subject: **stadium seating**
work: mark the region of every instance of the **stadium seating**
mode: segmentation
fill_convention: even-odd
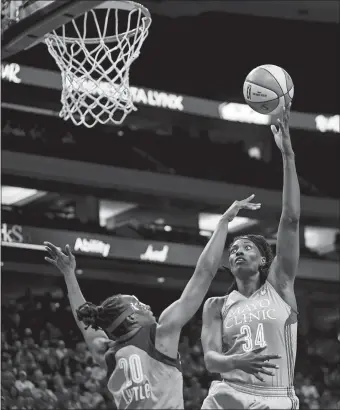
[[[81,409],[116,409],[106,386],[106,374],[94,362],[75,324],[66,298],[57,298],[48,293],[42,296],[33,296],[28,290],[26,294],[2,307],[1,357],[2,377],[1,390],[2,408],[6,410]],[[310,334],[299,340],[295,382],[296,390],[299,397],[301,409],[335,409],[340,403],[340,372],[337,364],[338,356],[324,354],[330,349],[331,341],[319,335]],[[218,376],[209,374],[205,368],[200,340],[201,320],[197,317],[184,328],[181,340],[180,347],[185,385],[184,390],[186,409],[198,410],[208,390],[211,380]]]

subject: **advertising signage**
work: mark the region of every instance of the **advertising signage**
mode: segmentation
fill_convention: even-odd
[[[1,238],[2,246],[21,249],[44,250],[43,241],[49,241],[62,248],[69,244],[75,255],[85,255],[107,259],[119,259],[144,262],[152,262],[177,266],[194,267],[202,250],[200,246],[195,246],[182,244],[140,240],[93,234],[82,232],[74,232],[44,228],[2,223],[1,228]]]
[[[7,248],[28,249],[42,251],[46,250],[42,242],[49,241],[62,248],[69,244],[73,253],[77,256],[84,255],[110,260],[121,260],[145,263],[154,263],[194,269],[204,247],[184,244],[125,238],[121,238],[113,236],[61,230],[37,227],[25,226],[18,224],[1,223],[1,247]],[[306,258],[301,257],[297,276],[300,278],[339,282],[338,262]],[[223,261],[227,263],[228,254],[224,254]],[[43,254],[40,260],[44,261]]]
[[[259,114],[254,111],[247,105],[229,101],[225,102],[192,97],[138,86],[130,86],[133,101],[136,105],[140,105],[200,116],[235,122],[264,125],[269,125],[272,121],[271,116]],[[61,78],[60,73],[52,71],[30,67],[13,63],[3,63],[1,72],[2,74],[2,81],[20,86],[22,84],[61,91]],[[291,127],[301,129],[322,132],[329,132],[340,133],[339,127],[340,115],[328,115],[320,113],[314,113],[316,114],[296,112],[291,112]],[[101,93],[110,86],[108,82],[102,81],[94,92]],[[85,82],[84,87],[88,86],[89,89],[93,89],[93,84],[86,84]]]

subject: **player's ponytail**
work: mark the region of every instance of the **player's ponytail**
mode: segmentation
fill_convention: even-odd
[[[231,248],[235,242],[239,239],[247,239],[254,243],[259,250],[261,254],[266,260],[265,264],[264,264],[259,267],[260,279],[260,287],[266,282],[268,275],[270,267],[274,258],[274,256],[270,245],[262,235],[253,235],[249,235],[241,236],[235,238],[231,244],[229,248],[229,254]],[[238,290],[237,285],[236,279],[234,278],[232,283],[228,289],[227,294],[229,294],[234,290]]]
[[[91,327],[96,330],[100,329],[105,330],[109,329],[112,324],[122,313],[126,309],[126,305],[123,302],[121,295],[115,295],[108,298],[98,306],[90,302],[86,302],[77,309],[76,312],[78,320],[85,324],[86,328]],[[128,332],[129,330],[129,326],[134,323],[134,318],[128,317],[129,320],[125,320],[114,329],[113,336],[118,337]]]
[[[103,324],[103,314],[105,310],[104,310],[103,306],[100,305],[98,306],[90,302],[86,302],[78,308],[76,312],[78,320],[83,322],[87,327],[91,327],[96,330],[97,330],[102,327],[100,324],[104,325]]]

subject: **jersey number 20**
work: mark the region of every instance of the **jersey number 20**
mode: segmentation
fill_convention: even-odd
[[[253,350],[253,347],[259,347],[264,347],[266,344],[264,336],[263,324],[261,323],[260,323],[257,328],[254,342],[254,346],[253,345],[252,331],[249,325],[243,325],[240,329],[240,333],[245,335],[245,342],[243,345],[243,350],[246,352]]]
[[[136,354],[132,354],[128,359],[124,358],[120,358],[118,362],[119,369],[123,369],[126,380],[126,387],[130,387],[131,386],[133,382],[138,384],[142,382],[144,377],[143,372],[142,365],[140,357]]]

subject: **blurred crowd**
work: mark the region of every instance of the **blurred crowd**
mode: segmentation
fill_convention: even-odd
[[[106,387],[106,374],[93,360],[73,319],[67,299],[62,295],[57,296],[47,293],[41,296],[33,296],[28,290],[25,295],[2,306],[1,359],[2,374],[1,391],[2,408],[6,410],[79,409],[115,409],[111,396]],[[299,341],[295,385],[301,409],[338,409],[340,401],[339,340],[331,340],[317,335],[312,339],[305,338]],[[205,368],[200,340],[201,321],[196,317],[183,331],[180,347],[185,385],[184,394],[187,409],[200,409],[201,404],[215,375],[208,374]]]
[[[97,126],[95,136],[92,130],[76,127],[52,117],[45,117],[5,110],[2,128],[2,149],[108,165],[125,168],[225,182],[274,190],[282,190],[282,166],[277,148],[265,148],[273,153],[267,161],[260,156],[261,148],[256,148],[256,155],[251,154],[247,146],[246,133],[270,133],[268,129],[249,128],[244,131],[244,140],[225,139],[222,144],[209,137],[209,131],[200,131],[196,138],[190,136],[190,131],[178,128],[172,129],[165,135],[149,130],[137,129],[133,126],[121,128]],[[321,138],[318,134],[300,130],[293,130],[293,144],[298,161],[300,186],[303,194],[307,195],[340,198],[339,186],[328,177],[333,171],[338,159],[336,155],[339,150],[339,140],[331,136]],[[227,133],[231,137],[240,133],[236,126]],[[322,167],[315,167],[315,163],[319,163],[321,158],[327,158]],[[94,137],[96,142],[96,149],[93,148]],[[272,135],[268,134],[269,146]],[[237,170],[248,170],[245,172],[234,172]],[[304,155],[308,149],[308,156]]]

